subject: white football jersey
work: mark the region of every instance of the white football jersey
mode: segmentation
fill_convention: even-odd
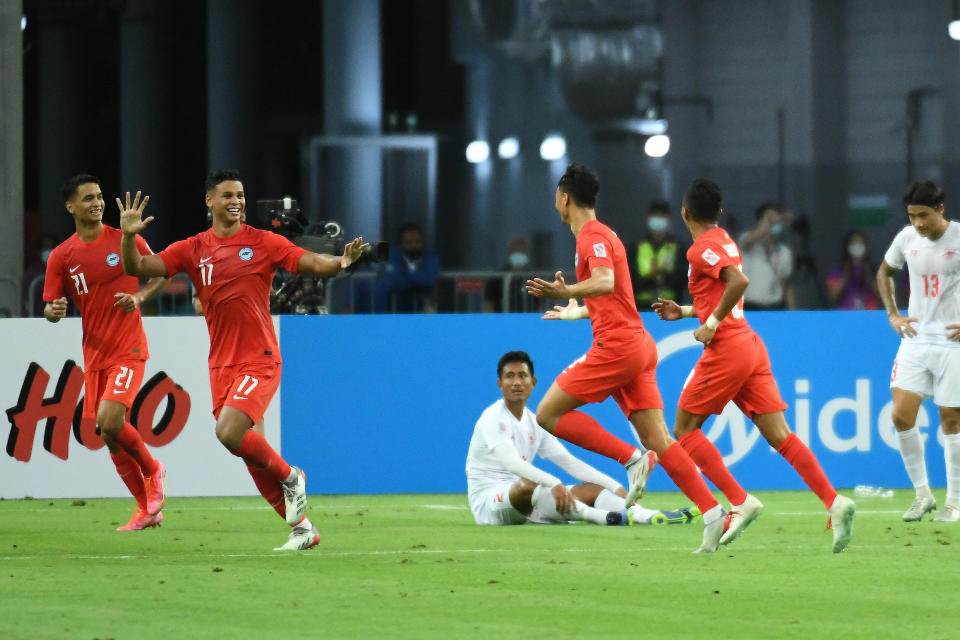
[[[935,241],[919,235],[912,225],[908,225],[898,233],[883,258],[893,268],[900,269],[906,264],[908,268],[910,288],[908,315],[919,319],[915,325],[918,335],[910,340],[926,343],[956,346],[960,344],[947,339],[948,331],[945,326],[951,324],[960,324],[960,225],[955,221],[949,221],[946,231]]]
[[[468,451],[466,463],[466,471],[468,482],[468,493],[473,494],[488,487],[501,485],[505,482],[514,482],[520,477],[503,468],[493,451],[496,446],[505,439],[511,439],[524,460],[531,463],[537,455],[546,456],[562,455],[565,450],[561,443],[551,434],[537,424],[535,415],[529,408],[525,408],[521,420],[517,419],[501,398],[485,409],[476,423]]]

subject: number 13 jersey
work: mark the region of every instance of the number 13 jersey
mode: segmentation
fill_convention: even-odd
[[[960,343],[950,341],[947,337],[949,332],[945,327],[949,324],[960,324],[960,223],[949,221],[946,231],[935,241],[920,235],[911,224],[899,231],[883,258],[892,267],[899,270],[906,264],[908,268],[910,289],[908,315],[919,319],[915,325],[918,335],[910,340],[922,343],[937,344],[960,347]]]

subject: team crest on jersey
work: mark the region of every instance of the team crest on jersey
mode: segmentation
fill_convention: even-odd
[[[708,248],[700,255],[706,262],[712,266],[714,266],[719,262],[720,258],[712,249]]]
[[[239,258],[243,261],[247,261],[251,260],[254,254],[253,249],[249,247],[245,247],[240,250],[238,254]]]
[[[117,266],[120,262],[120,257],[117,253],[113,252],[108,254],[106,258],[106,262],[108,266],[113,267]]]
[[[593,250],[596,257],[607,257],[607,254],[605,246],[603,243],[597,243],[593,245]]]

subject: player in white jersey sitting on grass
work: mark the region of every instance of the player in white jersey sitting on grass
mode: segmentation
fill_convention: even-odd
[[[893,366],[890,383],[893,402],[892,419],[897,432],[898,444],[908,475],[916,491],[915,501],[903,515],[903,521],[917,521],[936,509],[936,501],[930,490],[925,461],[923,437],[915,425],[920,405],[924,399],[931,396],[938,407],[944,438],[947,488],[944,508],[933,520],[940,522],[960,521],[960,224],[944,217],[944,192],[933,181],[918,181],[909,186],[903,198],[910,223],[897,234],[885,255],[877,276],[878,290],[888,314],[891,326],[902,338]],[[892,274],[908,265],[910,290],[908,316],[901,315],[896,304]]]
[[[544,523],[582,520],[602,525],[690,523],[700,512],[694,508],[682,508],[675,511],[654,511],[635,504],[624,510],[626,490],[610,477],[572,456],[556,438],[537,424],[535,415],[525,405],[536,383],[533,362],[525,351],[511,351],[501,356],[497,368],[497,385],[503,396],[485,410],[475,425],[466,462],[469,503],[477,524],[484,525],[522,524],[528,521]],[[530,464],[538,454],[556,464],[583,483],[568,488],[556,477]]]

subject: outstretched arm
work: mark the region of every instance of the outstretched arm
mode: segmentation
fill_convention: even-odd
[[[879,267],[877,275],[877,290],[887,312],[889,322],[894,330],[903,337],[913,337],[918,334],[910,322],[917,322],[916,318],[903,316],[898,309],[895,298],[895,285],[892,276],[898,271],[884,260]]]
[[[545,457],[559,466],[572,476],[583,482],[593,483],[603,487],[616,494],[618,489],[622,489],[621,485],[609,476],[597,470],[588,464],[576,458],[561,446],[562,451],[556,451]]]
[[[142,256],[136,245],[136,237],[154,218],[150,217],[145,220],[141,219],[143,212],[149,200],[149,196],[144,197],[141,203],[141,192],[137,191],[132,206],[130,200],[130,192],[126,193],[126,207],[118,197],[116,201],[121,213],[120,224],[123,234],[121,242],[121,255],[124,272],[129,275],[140,277],[167,277],[166,267],[162,259],[155,255]]]
[[[301,256],[298,265],[298,271],[302,274],[310,274],[320,276],[333,276],[348,268],[352,264],[361,257],[364,249],[369,246],[369,243],[363,243],[362,238],[358,237],[345,245],[342,256],[335,256],[328,254],[319,254],[308,251]]]
[[[548,282],[539,278],[535,278],[526,282],[527,293],[536,297],[547,298],[589,298],[608,294],[614,291],[615,279],[613,269],[603,266],[598,266],[591,270],[591,276],[585,280],[569,286],[563,277],[562,272],[558,271],[553,282]]]

